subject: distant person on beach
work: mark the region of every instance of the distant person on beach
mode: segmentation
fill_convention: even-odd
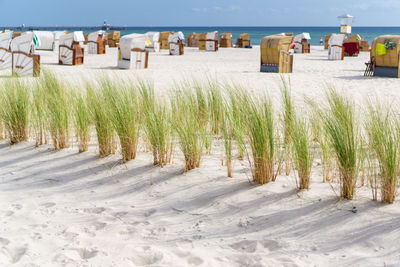
[[[320,45],[323,45],[323,38],[321,38],[320,41]]]

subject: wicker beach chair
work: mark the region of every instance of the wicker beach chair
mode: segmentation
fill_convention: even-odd
[[[84,63],[84,48],[80,47],[80,43],[84,41],[84,37],[82,31],[75,32],[66,34],[60,36],[59,45],[59,65],[80,65]]]
[[[107,43],[109,47],[117,47],[120,41],[120,31],[116,31],[109,33],[107,36]]]
[[[218,32],[216,31],[212,32],[206,33],[200,35],[199,46],[199,50],[210,51],[218,51]]]
[[[345,35],[343,34],[332,34],[328,42],[329,45],[328,50],[328,59],[331,60],[343,60],[344,58],[344,51],[343,42],[345,38]]]
[[[148,64],[149,52],[145,50],[147,38],[146,34],[130,34],[121,37],[120,41],[118,57],[118,67],[122,69],[132,69],[130,68],[139,69],[144,69],[148,68]]]
[[[184,41],[184,36],[182,32],[175,32],[170,35],[168,40],[169,42],[169,49],[170,55],[183,55],[184,53],[184,46],[183,39]]]
[[[267,36],[263,38],[260,45],[261,59],[261,64],[260,71],[263,72],[287,73],[291,73],[293,69],[293,55],[289,53],[290,46],[293,41],[293,36],[277,35],[273,35],[271,36]]]
[[[192,33],[187,36],[186,45],[188,47],[199,47],[200,33]]]
[[[145,49],[150,52],[159,52],[160,50],[160,41],[159,43],[160,37],[160,33],[158,32],[147,32],[145,35],[147,36],[148,40],[147,44]]]
[[[249,34],[247,33],[241,33],[237,39],[236,46],[234,47],[239,48],[252,48],[251,42],[249,38]]]
[[[12,67],[12,54],[10,48],[13,33],[14,32],[10,31],[8,32],[0,33],[0,68],[1,70],[6,69],[11,69]]]
[[[309,33],[301,33],[303,34],[299,34],[294,37],[294,41],[295,45],[294,50],[295,53],[310,53],[310,43],[307,41],[311,39],[311,38]]]
[[[107,35],[104,31],[95,31],[97,32],[93,32],[88,35],[88,43],[87,41],[88,54],[105,54],[106,52],[106,45],[108,36]]]
[[[12,54],[12,71],[13,75],[18,76],[29,76],[38,77],[40,74],[40,56],[32,53],[34,49],[33,44],[34,32],[27,32],[22,35],[13,39],[10,46]]]
[[[371,45],[370,58],[369,66],[367,65],[366,73],[372,69],[373,73],[373,76],[386,77],[400,78],[399,58],[400,50],[400,35],[384,35],[378,37],[374,39]]]
[[[169,40],[168,42],[169,36],[173,33],[171,32],[161,32],[160,35],[160,41],[159,39],[160,45],[160,49],[167,50],[169,50],[170,46],[169,45]]]
[[[231,37],[232,39],[232,34],[228,32],[224,32],[226,33],[222,33],[219,38],[219,46],[222,48],[229,48],[233,47],[233,43]]]

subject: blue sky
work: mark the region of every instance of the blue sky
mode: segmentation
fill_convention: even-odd
[[[204,0],[200,1],[180,0],[143,0],[139,1],[133,0],[37,0],[0,0],[0,6],[2,10],[7,10],[4,15],[0,16],[0,26],[18,26],[22,24],[44,26],[68,25],[72,26],[93,25],[100,25],[105,18],[110,24],[124,26],[259,26],[338,26],[337,16],[348,12],[356,17],[354,26],[400,26],[400,0],[335,0],[331,1],[319,0],[288,0],[282,1],[272,0]]]

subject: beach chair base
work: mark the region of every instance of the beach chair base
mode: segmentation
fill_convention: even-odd
[[[233,47],[233,43],[231,39],[220,39],[220,42],[219,47],[224,48],[231,48]]]
[[[148,68],[148,64],[149,52],[145,50],[135,48],[131,50],[131,58],[127,59],[123,58],[119,58],[118,61],[118,68],[125,69],[146,69]],[[121,53],[119,50],[119,57],[121,57]]]
[[[380,67],[376,66],[374,69],[373,74],[373,76],[378,77],[384,77],[395,78],[399,78],[399,68],[393,67]]]
[[[60,45],[59,48],[59,64],[62,65],[82,65],[84,62],[84,48],[79,47],[81,46],[77,42],[72,44],[72,48],[69,47],[64,45]]]
[[[183,55],[184,53],[184,45],[182,41],[178,41],[177,43],[169,43],[169,49],[170,55]]]

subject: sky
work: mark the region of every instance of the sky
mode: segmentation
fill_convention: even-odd
[[[283,1],[275,0],[205,0],[198,1],[186,0],[143,0],[139,1],[133,0],[53,0],[0,0],[0,10],[2,10],[0,18],[0,26],[18,26],[22,24],[40,26],[94,26],[101,25],[105,19],[110,24],[118,26],[338,26],[337,16],[348,13],[356,17],[353,26],[400,26],[400,0],[335,0],[331,1],[319,0],[287,0]]]

